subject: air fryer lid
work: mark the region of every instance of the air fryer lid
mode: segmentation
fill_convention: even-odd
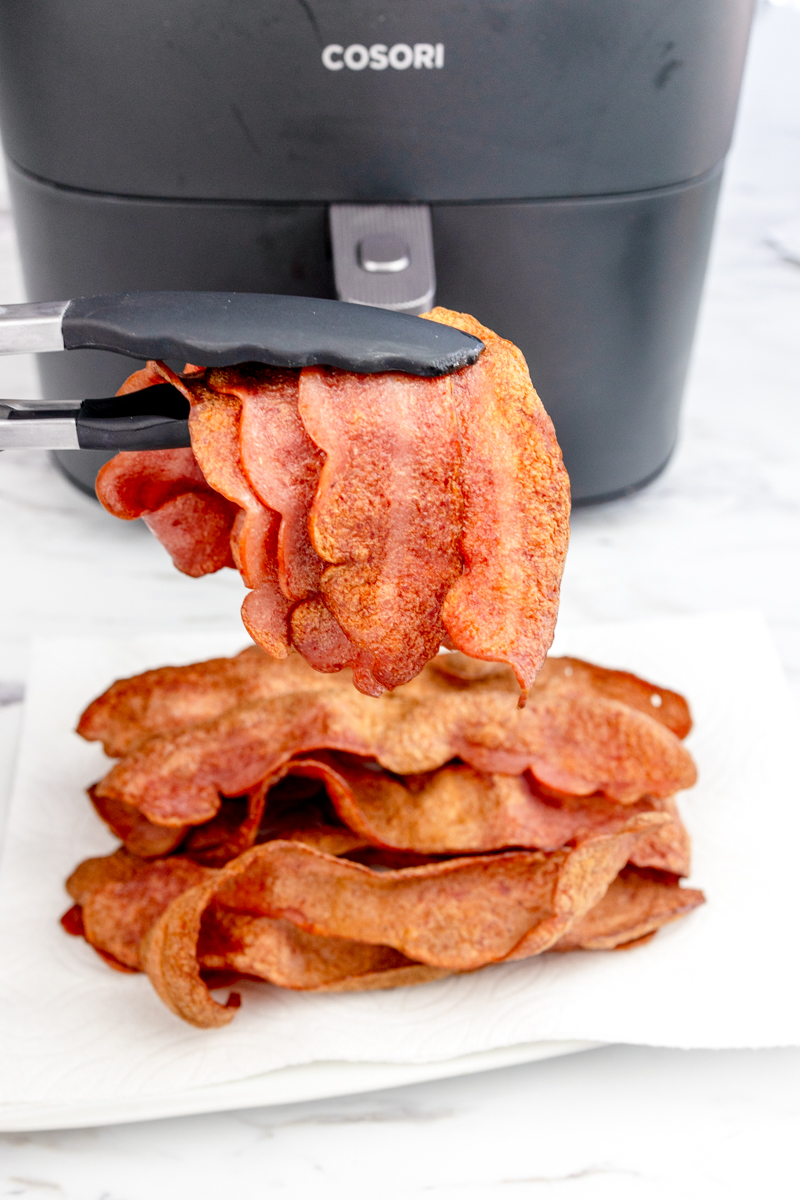
[[[333,202],[491,200],[633,192],[694,178],[721,161],[729,143],[754,0],[423,0],[235,0],[141,0],[123,4],[99,0],[4,0],[0,7],[0,97],[6,150],[23,169],[42,179],[92,191],[135,196]]]

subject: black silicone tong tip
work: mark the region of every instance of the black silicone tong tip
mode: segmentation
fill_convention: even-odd
[[[484,347],[482,341],[448,325],[368,306],[314,298],[251,293],[183,292],[141,292],[73,299],[65,308],[61,325],[65,349],[98,348],[142,359],[176,359],[206,366],[227,366],[250,360],[284,368],[324,365],[358,373],[395,371],[422,376],[444,375],[475,362]]]
[[[76,426],[80,448],[106,451],[164,449],[176,449],[191,446],[188,425],[189,401],[175,388],[166,381],[126,395],[104,399],[83,401],[76,419]]]

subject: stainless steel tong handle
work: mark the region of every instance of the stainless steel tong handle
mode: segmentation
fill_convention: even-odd
[[[0,354],[31,353],[65,350],[62,321],[69,304],[68,300],[0,306]]]

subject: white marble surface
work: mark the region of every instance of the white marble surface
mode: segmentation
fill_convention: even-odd
[[[800,1051],[688,1053],[616,1047],[544,1063],[354,1098],[105,1129],[0,1136],[0,1195],[61,1195],[73,1200],[159,1200],[186,1192],[201,1200],[230,1191],[245,1199],[274,1193],[314,1197],[559,1195],[589,1197],[796,1196],[799,1184],[794,1140],[800,1116]],[[764,609],[794,688],[800,692],[800,271],[791,259],[792,231],[800,218],[800,10],[786,4],[759,11],[735,145],[730,159],[678,450],[666,474],[639,497],[575,515],[562,609],[571,621],[626,618],[755,604]],[[0,455],[0,684],[24,679],[26,638],[34,631],[160,629],[230,622],[241,588],[231,572],[195,582],[179,576],[143,528],[115,522],[56,475],[44,454]],[[0,291],[7,302],[22,297],[10,217],[0,212]],[[0,394],[35,395],[36,384],[29,362],[0,361]]]

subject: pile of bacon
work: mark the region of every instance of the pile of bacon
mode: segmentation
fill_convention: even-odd
[[[98,813],[123,843],[113,855],[81,863],[66,885],[75,904],[62,920],[119,971],[145,971],[171,1011],[202,1028],[231,1021],[241,993],[220,1004],[211,991],[239,980],[261,980],[292,989],[335,992],[395,987],[552,951],[612,949],[638,944],[703,902],[702,893],[679,885],[689,868],[689,841],[675,804],[675,793],[694,784],[695,767],[682,741],[692,724],[683,698],[628,674],[567,658],[547,659],[521,710],[517,681],[510,667],[442,652],[411,681],[375,700],[353,689],[351,670],[319,675],[295,652],[278,662],[253,646],[234,658],[156,670],[116,683],[85,710],[78,732],[102,743],[117,763],[89,793]]]
[[[474,658],[511,664],[525,697],[551,645],[568,536],[569,486],[553,427],[534,390],[521,352],[467,315],[436,308],[428,317],[478,336],[486,347],[475,364],[443,378],[421,378],[398,373],[358,375],[323,367],[281,370],[255,364],[216,369],[188,367],[181,376],[156,361],[131,377],[120,391],[126,394],[167,379],[189,399],[192,449],[118,454],[99,474],[98,495],[105,508],[123,520],[142,517],[181,570],[196,577],[235,564],[248,590],[241,613],[250,637],[279,660],[293,647],[318,671],[333,672],[349,665],[357,689],[373,697],[413,679],[444,643]]]

